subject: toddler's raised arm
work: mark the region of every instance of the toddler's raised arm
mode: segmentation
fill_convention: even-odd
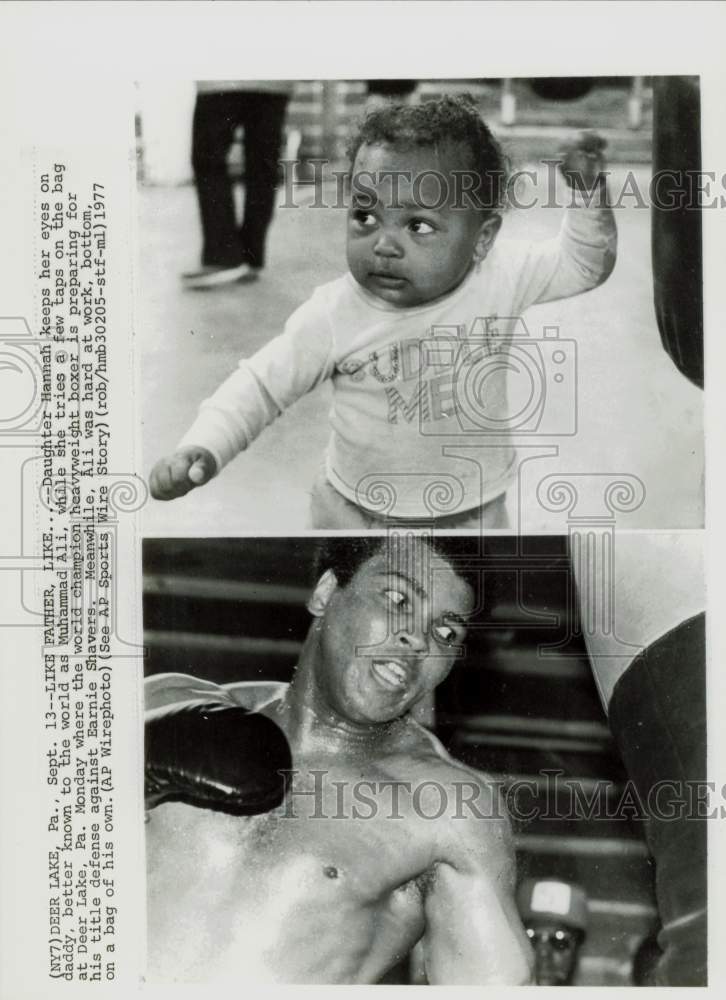
[[[593,133],[585,133],[562,151],[560,169],[570,190],[569,197],[559,234],[555,238],[527,244],[517,270],[515,297],[517,310],[521,311],[534,304],[568,297],[591,290],[604,282],[613,271],[617,252],[617,230],[613,212],[607,201],[605,178],[604,141]]]

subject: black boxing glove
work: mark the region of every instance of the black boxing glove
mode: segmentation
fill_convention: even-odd
[[[145,726],[145,794],[147,808],[169,801],[180,801],[191,805],[241,816],[248,816],[270,811],[282,802],[292,764],[290,748],[283,732],[271,719],[242,707],[213,703],[195,702],[153,710]]]

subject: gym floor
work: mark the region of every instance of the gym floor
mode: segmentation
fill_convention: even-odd
[[[701,392],[680,375],[661,347],[652,301],[649,210],[626,193],[616,213],[620,248],[615,271],[603,287],[575,298],[532,308],[524,317],[531,336],[539,337],[544,326],[558,326],[560,339],[577,342],[577,433],[569,437],[526,439],[521,454],[527,456],[526,444],[549,445],[558,452],[523,464],[519,487],[507,496],[511,524],[524,533],[567,531],[564,515],[545,511],[536,498],[537,483],[551,474],[637,476],[643,484],[646,498],[636,510],[618,516],[621,528],[700,528],[703,524],[703,433]],[[140,187],[137,337],[143,444],[143,467],[147,476],[156,458],[172,450],[195,416],[197,406],[235,367],[240,357],[249,355],[281,331],[286,318],[318,285],[339,276],[345,270],[343,210],[311,207],[312,189],[301,189],[299,207],[278,209],[269,233],[267,266],[260,281],[201,292],[182,289],[179,274],[198,265],[200,236],[194,187]],[[330,386],[323,386],[299,402],[208,485],[168,504],[150,500],[144,510],[144,536],[223,536],[268,533],[294,535],[307,529],[309,490],[326,446]],[[557,233],[561,208],[511,209],[502,233],[517,239],[540,239]],[[620,164],[612,168],[610,190],[621,192],[629,170],[646,198],[650,168]]]

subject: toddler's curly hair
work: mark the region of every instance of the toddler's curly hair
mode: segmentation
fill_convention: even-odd
[[[362,145],[390,145],[400,149],[415,148],[432,148],[455,145],[465,148],[467,162],[462,164],[462,171],[473,172],[475,182],[471,191],[476,207],[489,212],[503,209],[506,205],[509,169],[509,160],[480,114],[472,95],[464,94],[455,96],[447,95],[417,104],[392,104],[371,112],[361,121],[349,140],[346,151],[352,165]]]

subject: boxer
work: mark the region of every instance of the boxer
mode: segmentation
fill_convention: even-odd
[[[193,744],[184,751],[181,801],[164,801],[152,808],[147,829],[149,978],[155,980],[308,983],[376,983],[420,941],[429,984],[522,984],[530,981],[533,955],[514,903],[515,871],[510,825],[492,781],[449,757],[434,736],[412,719],[411,710],[447,676],[466,635],[466,623],[475,606],[475,589],[441,547],[459,540],[406,537],[398,547],[385,538],[331,538],[323,549],[320,575],[308,605],[313,620],[290,685],[216,685],[175,674],[152,679],[148,704],[151,719],[176,718],[185,704],[218,705],[206,723],[193,723]],[[215,741],[214,725],[241,707],[283,732],[291,750],[292,770],[282,805],[245,817],[247,777],[242,773],[242,809],[218,811],[207,788],[229,784],[235,725],[224,731],[221,783],[216,776],[215,750],[200,744]],[[245,728],[251,716],[240,716],[240,757],[251,750]],[[476,809],[462,809],[461,789],[476,800]],[[191,790],[200,782],[204,792],[194,805]],[[272,735],[278,756],[284,757],[284,746]]]

